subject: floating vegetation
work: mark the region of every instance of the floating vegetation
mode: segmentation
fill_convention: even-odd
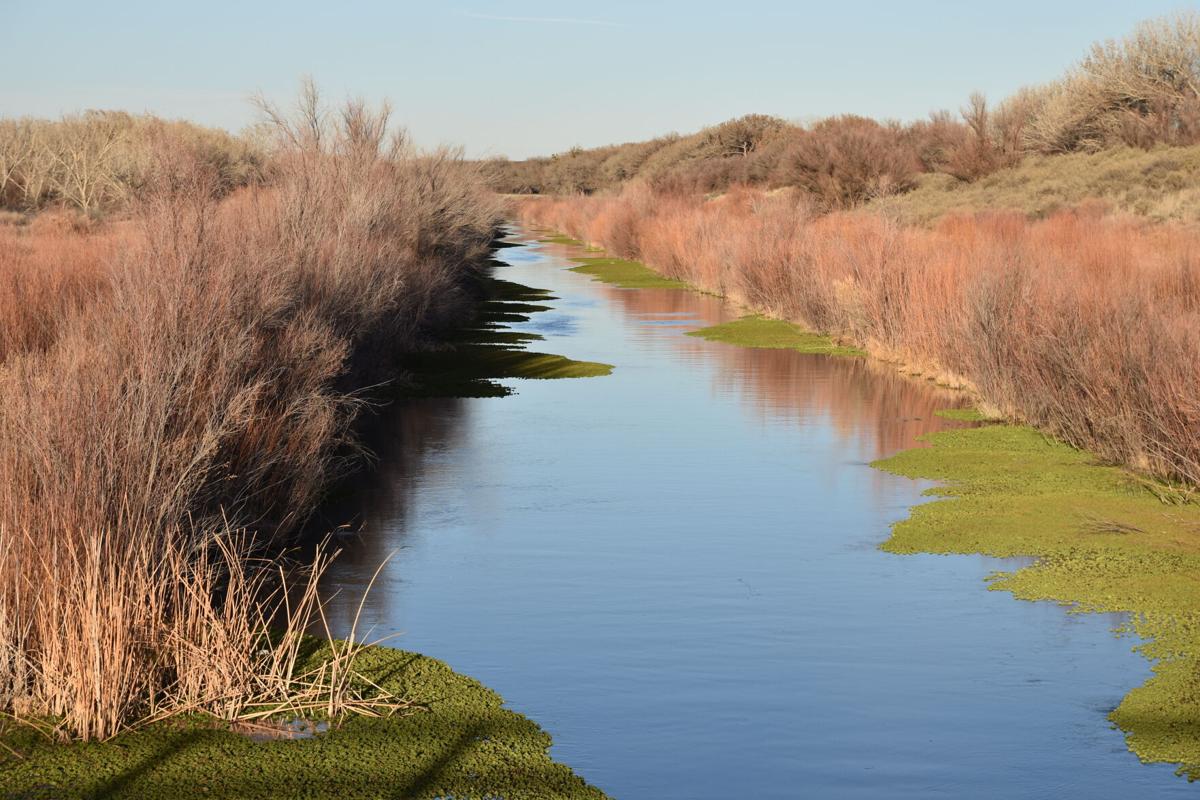
[[[561,234],[549,234],[537,240],[542,243],[555,244],[569,246],[584,246],[583,242],[568,236]]]
[[[866,354],[860,349],[838,345],[832,338],[809,331],[792,323],[757,315],[750,315],[737,320],[689,332],[690,336],[752,348],[777,349],[789,349],[807,353],[857,357]]]
[[[691,288],[689,284],[664,277],[639,262],[610,257],[577,257],[572,260],[580,264],[570,270],[592,277],[597,280],[624,288],[660,288],[687,289]]]
[[[482,305],[474,323],[461,331],[445,347],[411,355],[405,359],[404,366],[410,380],[403,393],[413,396],[497,397],[511,394],[513,390],[495,381],[508,378],[547,379],[595,377],[611,374],[613,366],[599,362],[579,361],[559,355],[527,351],[524,346],[544,337],[536,333],[509,329],[507,325],[528,322],[530,314],[550,310],[543,302],[554,299],[548,292],[501,279],[491,278],[484,284],[488,298]]]
[[[966,407],[960,408],[942,409],[934,412],[935,416],[951,420],[965,422],[999,422],[1000,420],[985,413],[977,407]]]
[[[1128,746],[1144,761],[1176,763],[1191,780],[1200,777],[1200,580],[1200,507],[1193,504],[1166,504],[1139,479],[1120,468],[1098,465],[1091,455],[1054,441],[1028,427],[991,425],[940,432],[926,438],[930,446],[906,451],[873,466],[899,475],[946,482],[929,492],[947,499],[914,507],[909,518],[896,524],[883,549],[897,553],[978,553],[999,557],[1023,556],[1039,558],[1031,567],[993,576],[989,588],[1011,592],[1022,600],[1054,600],[1080,612],[1125,612],[1131,615],[1130,629],[1145,640],[1135,648],[1154,662],[1152,679],[1129,693],[1109,718],[1126,733]]]

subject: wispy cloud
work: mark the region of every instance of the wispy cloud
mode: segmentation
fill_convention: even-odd
[[[496,15],[479,13],[462,10],[461,15],[469,18],[485,20],[521,23],[586,25],[613,27],[622,27],[624,23],[606,20],[565,17],[535,17]]]

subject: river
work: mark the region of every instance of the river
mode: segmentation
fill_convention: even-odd
[[[615,798],[1115,798],[1194,795],[1168,765],[1141,765],[1105,717],[1127,691],[1149,677],[1149,664],[1112,631],[1119,617],[1073,614],[1055,604],[1022,602],[984,587],[987,574],[1015,565],[984,557],[890,555],[876,547],[930,486],[871,469],[868,462],[914,445],[916,436],[953,424],[932,415],[956,398],[866,361],[734,347],[683,335],[737,315],[718,298],[671,289],[618,289],[567,270],[571,249],[517,234],[497,276],[554,292],[553,309],[514,327],[543,334],[535,349],[616,365],[611,377],[511,382],[515,397],[410,401],[389,411],[378,443],[378,469],[358,479],[352,501],[354,530],[328,577],[335,634],[344,633],[376,565],[394,551],[367,598],[362,624],[397,646],[434,656],[485,683],[553,734],[553,755]]]

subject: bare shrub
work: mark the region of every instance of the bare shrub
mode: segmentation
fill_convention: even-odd
[[[1157,144],[1178,145],[1200,143],[1200,15],[1190,12],[1143,23],[1125,39],[1096,44],[1086,58],[1063,79],[1037,91],[1037,110],[1029,126],[1028,145],[1041,152],[1052,153],[1099,149],[1117,144],[1147,147]]]
[[[906,145],[899,126],[881,124],[865,117],[843,116],[820,121],[796,140],[781,162],[781,183],[797,186],[811,193],[827,207],[837,209],[853,208],[875,198],[904,191],[912,187],[917,168],[915,154]]]

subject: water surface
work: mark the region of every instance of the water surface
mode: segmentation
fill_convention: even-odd
[[[743,349],[684,336],[685,331],[737,316],[718,299],[677,290],[618,290],[566,270],[569,247],[525,243],[502,251],[500,277],[553,291],[560,298],[522,327],[547,337],[536,349],[617,365],[610,378],[513,382],[514,398],[415,400],[389,412],[378,471],[359,480],[355,525],[363,526],[331,573],[335,619],[344,631],[377,564],[396,550],[366,601],[363,623],[400,646],[440,658],[491,687],[554,735],[554,755],[615,798],[1109,798],[1189,796],[1194,793],[1167,765],[1141,766],[1105,717],[1127,691],[1149,677],[1148,664],[1110,631],[1120,618],[1078,614],[984,590],[985,575],[1014,565],[976,556],[891,556],[876,548],[929,485],[871,470],[868,462],[914,444],[915,436],[953,424],[932,416],[956,398],[860,360]]]

